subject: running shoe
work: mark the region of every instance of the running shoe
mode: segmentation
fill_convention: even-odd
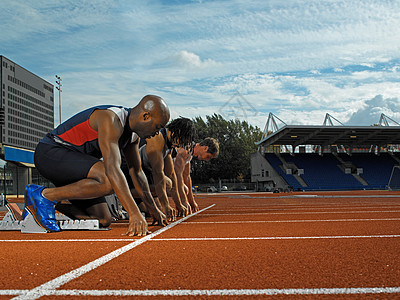
[[[30,184],[26,186],[25,191],[24,197],[25,199],[24,203],[24,207],[22,215],[22,219],[23,221],[28,214],[28,210],[27,207],[33,205],[31,200],[30,196],[33,190],[34,190],[41,187],[40,185]]]
[[[46,188],[43,186],[40,187],[30,192],[30,198],[28,195],[28,200],[30,200],[34,209],[34,213],[33,214],[34,218],[38,221],[38,224],[50,232],[59,232],[60,228],[57,224],[55,216],[55,207],[56,201],[51,201],[42,196],[42,191]],[[29,210],[29,205],[28,208]]]

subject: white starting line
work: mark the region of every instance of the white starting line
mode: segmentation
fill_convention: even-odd
[[[400,293],[400,287],[364,287],[360,288],[326,288],[278,289],[235,289],[201,290],[125,290],[57,290],[53,289],[43,290],[41,296],[110,296],[108,297],[115,296],[244,296],[267,295],[271,296],[276,295],[331,295],[374,294],[387,294]],[[26,295],[31,291],[27,290],[0,290],[0,295]]]
[[[193,238],[170,238],[152,239],[151,242],[168,241],[219,241],[240,240],[305,240],[310,239],[308,240],[327,239],[360,239],[383,238],[400,238],[400,235],[361,235],[357,236],[351,235],[345,236],[344,234],[339,236],[287,236],[265,237],[221,237],[223,238],[215,237]]]
[[[393,238],[400,238],[400,235],[341,235],[337,236],[272,236],[250,237],[214,237],[194,238],[190,237],[182,238],[152,238],[147,240],[153,242],[168,241],[218,241],[241,240],[294,240],[315,239],[313,240],[322,239],[354,239]],[[105,239],[101,240],[93,239],[85,239],[79,240],[78,238],[73,240],[0,240],[0,242],[96,242],[100,241],[105,242],[132,242],[132,240],[122,239]],[[134,242],[140,242],[142,239],[139,239]],[[141,242],[137,245],[144,243]],[[130,246],[130,244],[126,246],[124,247]]]
[[[367,210],[339,211],[292,211],[286,210],[288,211],[280,212],[273,212],[245,213],[247,212],[239,213],[212,213],[202,214],[202,216],[242,216],[249,215],[247,216],[258,215],[291,215],[314,214],[348,214],[371,213],[400,213],[400,210]]]
[[[383,218],[381,219],[319,219],[297,220],[270,220],[248,221],[203,221],[197,222],[195,221],[185,222],[181,224],[187,225],[210,224],[239,224],[266,223],[302,223],[325,222],[360,222],[383,221],[400,221],[400,218]]]

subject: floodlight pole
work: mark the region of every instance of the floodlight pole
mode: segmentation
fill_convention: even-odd
[[[62,86],[61,82],[62,80],[60,76],[56,75],[55,76],[58,80],[57,79],[56,84],[59,86],[56,86],[56,88],[59,92],[59,122],[61,125],[61,93],[62,91],[61,86]]]

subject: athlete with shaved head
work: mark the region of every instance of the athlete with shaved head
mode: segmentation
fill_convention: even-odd
[[[150,191],[146,177],[142,171],[138,145],[140,138],[144,139],[157,135],[160,129],[168,123],[170,116],[169,108],[162,98],[154,95],[147,95],[134,107],[130,109],[119,106],[105,105],[89,108],[77,114],[61,124],[42,139],[37,146],[34,157],[35,165],[41,175],[50,180],[57,187],[51,188],[34,185],[27,185],[25,192],[25,205],[24,216],[29,212],[33,215],[38,224],[50,232],[61,231],[55,219],[55,208],[66,215],[73,219],[99,219],[101,227],[109,227],[112,219],[104,197],[114,192],[118,197],[129,215],[129,224],[125,235],[145,235],[149,232],[147,222],[140,212],[130,192],[127,181],[121,169],[121,156],[123,155],[128,165],[130,175],[137,191],[154,219],[158,224],[163,226],[167,224],[167,218],[156,205]]]

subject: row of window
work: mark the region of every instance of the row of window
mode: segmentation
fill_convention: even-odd
[[[23,111],[32,115],[34,115],[45,120],[50,121],[48,122],[53,122],[53,118],[51,115],[47,114],[38,113],[38,112],[27,107],[19,104],[13,101],[8,100],[8,106],[12,108],[14,108],[20,111]],[[16,98],[19,98],[17,97],[13,96]],[[14,99],[12,100],[16,100],[18,99]]]
[[[10,92],[14,94],[24,98],[37,104],[41,106],[38,107],[46,107],[47,109],[52,110],[53,108],[53,106],[48,104],[33,97],[22,92],[21,91],[9,86],[8,87],[8,92]],[[30,106],[29,103],[28,106]]]
[[[44,115],[49,116],[50,119],[48,120],[53,120],[53,117],[51,117],[53,114],[52,110],[48,110],[38,105],[33,104],[21,98],[8,93],[8,99],[10,99],[8,102],[10,106],[10,103],[18,103],[22,104],[26,107],[29,107],[34,109],[43,113]],[[9,101],[12,100],[11,102]]]
[[[9,75],[8,76],[8,80],[30,91],[40,96],[45,97],[45,93],[35,88],[16,78]]]
[[[52,88],[49,86],[45,84],[43,84],[44,89],[48,90],[49,91],[52,93],[53,93],[53,88]]]
[[[11,65],[10,66],[10,70],[14,72],[15,72],[15,67]],[[8,66],[7,62],[3,62],[3,67],[8,68]]]
[[[19,138],[28,141],[39,142],[40,138],[38,137],[26,134],[14,131],[8,130],[8,136],[13,137]]]
[[[28,149],[32,149],[32,150],[36,148],[37,143],[34,143],[26,141],[27,140],[22,140],[14,138],[8,137],[8,143],[11,145],[23,147]]]
[[[9,124],[8,128],[14,130],[16,130],[20,132],[24,132],[28,134],[32,137],[30,140],[36,140],[36,137],[40,138],[44,136],[47,132],[45,133],[34,130],[26,127],[13,124]],[[35,139],[32,139],[33,138]]]
[[[18,117],[21,119],[23,119],[31,121],[35,123],[40,124],[49,128],[52,128],[53,124],[49,122],[47,122],[41,119],[34,117],[31,115],[15,110],[11,108],[8,108],[8,114],[10,114]]]
[[[41,136],[44,133],[46,133],[52,130],[52,128],[44,127],[41,126],[37,124],[29,122],[25,120],[8,115],[9,126],[7,127],[11,127],[13,122],[14,123],[19,124],[27,127],[35,129],[42,132]],[[40,137],[40,134],[39,135]]]

